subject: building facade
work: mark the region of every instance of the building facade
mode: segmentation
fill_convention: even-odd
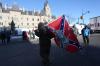
[[[48,22],[53,20],[50,7],[49,6],[48,1],[46,0],[46,3],[45,1],[43,9],[39,12],[34,10],[32,11],[26,11],[25,9],[21,8],[19,8],[17,4],[14,4],[10,7],[7,6],[3,7],[1,2],[0,4],[0,27],[10,27],[11,22],[14,21],[16,29],[17,28],[28,28],[26,29],[32,28],[36,29],[39,22]]]
[[[91,18],[89,24],[90,28],[94,31],[100,31],[100,16],[95,17]]]

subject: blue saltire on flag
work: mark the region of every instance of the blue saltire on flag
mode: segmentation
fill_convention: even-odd
[[[65,20],[65,16],[63,14],[61,22],[60,29],[64,35],[64,26]]]
[[[60,27],[58,31],[56,31],[57,39],[59,39],[60,43],[61,43],[60,46],[62,48],[64,48],[64,45],[69,44],[69,42],[68,38],[64,36],[64,32],[65,26],[64,28],[65,22],[65,16],[63,14],[62,19],[60,25]]]

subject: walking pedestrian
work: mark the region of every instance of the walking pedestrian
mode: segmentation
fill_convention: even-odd
[[[7,43],[9,43],[11,38],[11,32],[12,31],[8,30],[7,29],[6,34]]]
[[[35,39],[35,32],[33,30],[32,35],[33,39]]]
[[[24,31],[23,30],[22,35],[23,40],[28,40],[28,38],[29,40],[28,35],[26,31]]]
[[[5,43],[6,35],[4,30],[3,32],[2,30],[1,35],[2,44],[5,44],[6,42]]]
[[[85,26],[82,30],[81,33],[82,31],[83,42],[84,40],[84,45],[86,48],[89,44],[90,31],[91,30],[87,27],[89,26]]]

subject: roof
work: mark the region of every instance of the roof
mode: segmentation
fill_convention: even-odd
[[[89,18],[92,19],[96,18],[100,17],[100,16],[96,16],[96,17]]]

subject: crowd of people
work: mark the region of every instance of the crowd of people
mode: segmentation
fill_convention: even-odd
[[[10,29],[5,29],[5,28],[1,30],[0,30],[0,40],[2,44],[6,44],[9,43],[11,41],[11,38],[12,36],[18,36],[18,35],[16,35],[16,31],[15,31],[15,34],[14,33],[12,33],[12,31]],[[28,40],[29,38],[32,38],[33,39],[35,38],[35,33],[30,31],[28,33],[27,31],[24,31],[22,32],[22,38],[23,40]],[[13,34],[14,34],[14,35]]]
[[[54,36],[51,32],[49,27],[48,29],[48,26],[44,23],[40,22],[38,25],[38,29],[34,30],[34,32],[33,34],[30,30],[27,34],[27,32],[25,31],[22,32],[22,36],[23,40],[29,40],[29,38],[28,33],[30,35],[30,38],[32,34],[33,36],[33,40],[35,37],[35,35],[39,37],[40,52],[40,55],[42,59],[42,64],[43,62],[44,66],[49,66],[50,60],[49,58],[50,54],[51,40]],[[3,44],[11,42],[10,41],[11,35],[11,31],[9,30],[4,30],[0,32],[0,39],[1,39]],[[84,43],[84,46],[88,46],[89,45],[89,41],[90,31],[86,25],[82,30],[82,35]],[[75,29],[73,29],[73,31],[76,35],[76,33]],[[74,27],[76,26],[72,27],[75,28]]]
[[[23,40],[35,39],[35,35],[34,31],[30,31],[29,29],[29,32],[25,31],[22,32],[22,36]]]

